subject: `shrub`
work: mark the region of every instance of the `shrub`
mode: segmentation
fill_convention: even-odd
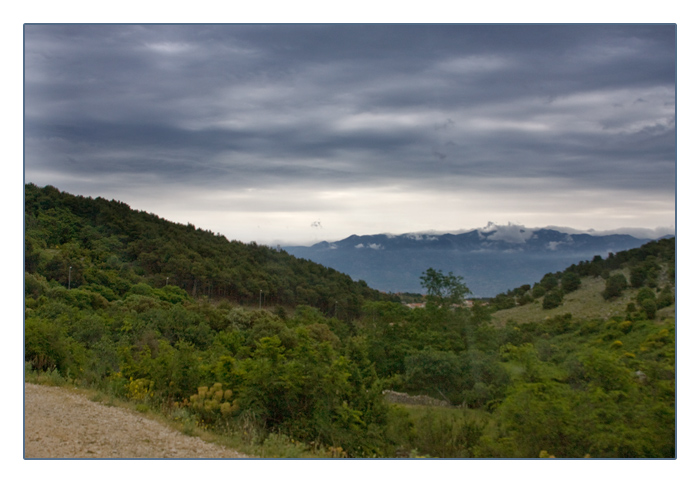
[[[627,320],[619,324],[619,327],[622,332],[626,334],[630,332],[633,328],[633,324],[631,321]]]
[[[411,444],[420,454],[432,457],[452,458],[474,457],[474,448],[484,432],[484,425],[474,420],[468,412],[453,409],[445,410],[437,410],[429,407],[414,423],[416,429],[411,433]]]
[[[211,424],[221,418],[228,418],[236,414],[241,410],[238,401],[233,399],[233,393],[230,389],[224,390],[222,383],[215,383],[211,387],[205,386],[198,387],[198,392],[177,405],[181,408],[187,408],[193,415],[198,416],[200,421],[205,424]]]
[[[647,287],[644,287],[639,290],[637,294],[636,299],[637,304],[642,305],[644,300],[655,300],[656,296],[653,290]]]
[[[551,291],[555,289],[559,286],[559,281],[556,275],[551,273],[547,273],[542,279],[540,283],[547,292]]]
[[[153,288],[145,283],[141,282],[134,285],[129,289],[129,293],[139,295],[145,296],[149,297],[153,295]]]
[[[535,284],[532,290],[532,295],[534,298],[538,298],[543,296],[547,292],[544,286],[540,284]]]
[[[514,298],[507,295],[503,293],[499,294],[491,300],[491,306],[499,310],[503,310],[515,307],[516,306],[516,302]]]
[[[467,361],[450,352],[438,351],[427,349],[405,357],[405,363],[406,371],[405,376],[407,389],[415,391],[422,391],[433,397],[441,399],[449,398],[454,403],[460,403],[462,390],[466,385],[469,371]]]
[[[132,400],[139,401],[143,401],[153,396],[153,382],[149,380],[141,378],[135,380],[131,377],[129,383],[127,387],[127,397]]]
[[[66,370],[69,364],[70,360],[69,342],[66,337],[64,330],[59,326],[44,319],[28,318],[25,323],[25,360],[31,363],[36,370],[43,371],[57,369],[62,372]]]
[[[657,308],[659,309],[670,306],[675,302],[675,298],[673,293],[668,286],[661,291],[656,299]]]
[[[565,293],[569,293],[574,291],[578,289],[581,284],[581,280],[578,274],[574,272],[567,272],[562,276],[561,285],[562,291]]]
[[[644,299],[641,303],[641,309],[644,314],[649,320],[653,320],[656,317],[657,305],[654,299]]]
[[[37,297],[43,294],[48,287],[48,283],[47,283],[45,278],[38,274],[31,274],[25,272],[25,295],[27,296],[31,295]]]
[[[602,295],[607,300],[618,297],[622,294],[622,292],[628,287],[627,280],[623,274],[616,274],[610,276],[607,280],[605,289]]]
[[[563,301],[562,294],[558,291],[554,291],[547,293],[544,297],[542,304],[542,308],[546,310],[552,309],[557,307],[561,305]]]

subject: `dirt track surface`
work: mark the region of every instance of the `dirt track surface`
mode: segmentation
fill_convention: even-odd
[[[63,388],[25,384],[25,415],[24,458],[247,458],[247,456],[225,447],[205,442],[199,438],[187,436],[157,422],[121,408],[106,406],[89,400],[84,396]]]

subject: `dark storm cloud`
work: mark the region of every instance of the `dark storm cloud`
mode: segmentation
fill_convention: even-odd
[[[155,182],[231,188],[284,185],[337,187],[399,184],[413,188],[434,189],[487,186],[498,177],[550,180],[553,191],[557,186],[626,191],[659,191],[672,196],[675,184],[675,25],[26,25],[25,30],[25,156],[27,180],[43,184],[60,175],[62,179],[151,185]]]

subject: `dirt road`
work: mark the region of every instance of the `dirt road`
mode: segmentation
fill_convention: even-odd
[[[187,436],[139,414],[120,408],[106,406],[89,400],[84,396],[68,389],[30,384],[25,384],[25,458],[246,458],[247,456],[225,447],[205,442],[199,438]]]

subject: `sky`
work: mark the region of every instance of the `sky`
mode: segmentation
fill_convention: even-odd
[[[354,234],[463,231],[492,223],[662,235],[676,230],[676,24],[200,24],[194,25],[112,24],[24,24],[24,179],[40,186],[49,184],[69,193],[124,201],[132,207],[181,223],[189,223],[243,242],[289,245],[338,240]]]

